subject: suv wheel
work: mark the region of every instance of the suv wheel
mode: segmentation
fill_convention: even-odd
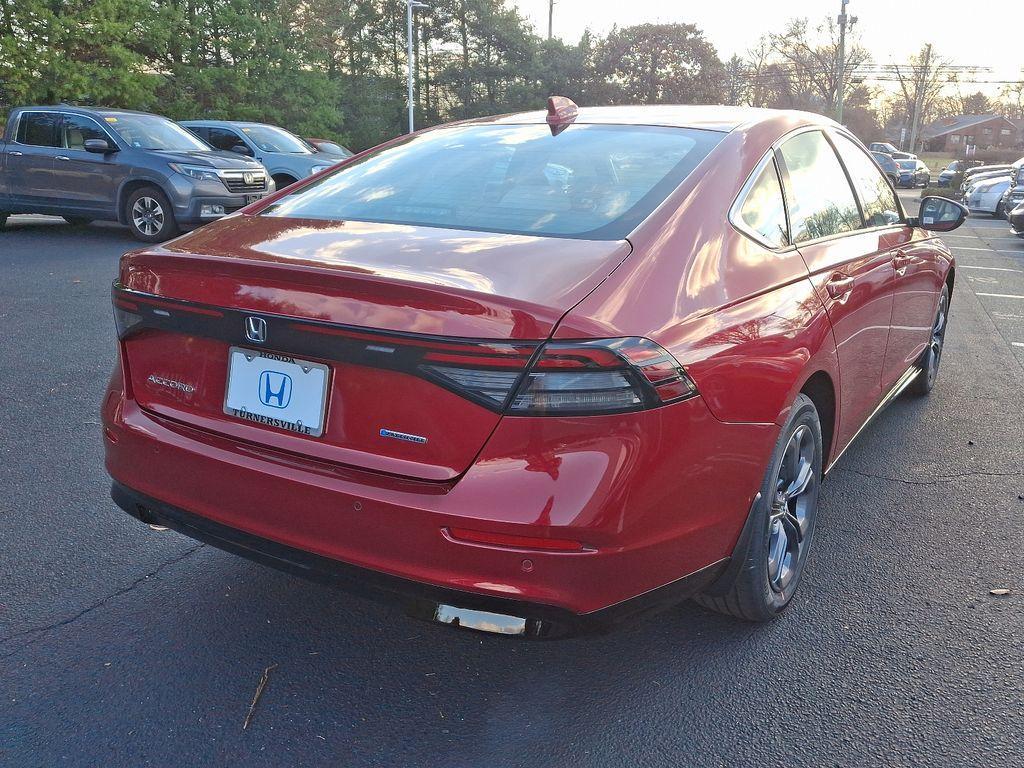
[[[163,192],[155,187],[147,186],[136,190],[127,199],[125,213],[129,228],[136,239],[150,243],[162,242],[175,236],[179,230],[170,204]]]
[[[799,584],[814,532],[823,459],[823,449],[819,416],[813,401],[801,393],[796,399],[770,459],[759,495],[729,566],[720,579],[695,599],[700,605],[749,621],[768,621],[779,615],[789,604]]]

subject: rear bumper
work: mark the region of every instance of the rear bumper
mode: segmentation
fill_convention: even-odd
[[[779,429],[774,425],[722,423],[712,416],[700,398],[630,415],[569,419],[504,418],[471,467],[456,480],[443,482],[405,479],[274,450],[195,428],[146,412],[124,391],[121,370],[117,369],[102,408],[107,470],[121,490],[116,498],[131,513],[199,537],[211,535],[226,549],[269,553],[273,565],[316,562],[299,570],[345,572],[347,581],[397,584],[392,593],[445,591],[454,607],[495,605],[558,625],[554,630],[531,625],[533,633],[566,634],[565,626],[594,628],[687,596],[703,584],[732,553]],[[475,543],[449,535],[456,527],[499,534],[580,541],[586,546],[580,551],[557,551]]]
[[[700,591],[722,573],[728,561],[722,560],[667,585],[601,610],[585,614],[577,614],[559,607],[506,598],[494,597],[426,584],[351,565],[243,532],[155,500],[115,482],[110,495],[120,508],[143,522],[168,527],[192,538],[263,564],[315,581],[340,587],[352,593],[375,600],[401,604],[410,615],[423,619],[492,633],[549,639],[581,634],[599,633],[677,603]]]

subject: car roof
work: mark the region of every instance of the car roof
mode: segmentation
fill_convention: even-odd
[[[18,111],[47,112],[58,112],[79,113],[89,115],[111,116],[124,115],[137,115],[163,117],[162,115],[140,111],[117,108],[111,108],[99,106],[82,106],[63,104],[58,105],[26,106],[18,107]]]
[[[268,124],[252,121],[242,121],[214,119],[196,119],[194,120],[182,120],[178,122],[184,125],[228,126],[245,127],[270,126]]]
[[[780,110],[719,105],[623,105],[625,106],[580,107],[574,124],[637,125],[688,128],[728,132],[743,127],[776,121],[792,125],[794,118],[808,125],[840,127],[838,123],[821,115],[793,110]],[[459,124],[534,124],[546,122],[547,111],[537,110],[466,120]]]

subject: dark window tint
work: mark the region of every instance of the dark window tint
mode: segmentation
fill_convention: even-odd
[[[377,151],[295,191],[267,209],[265,215],[337,220],[344,219],[535,235],[620,240],[657,207],[723,137],[723,133],[691,129],[633,126],[573,125],[554,136],[547,125],[486,125],[476,124],[429,131]]]
[[[86,140],[98,139],[113,143],[107,135],[93,119],[84,116],[69,114],[64,114],[60,129],[61,147],[74,150],[85,150],[84,144]]]
[[[51,112],[22,113],[19,122],[17,137],[17,143],[36,146],[53,147],[58,146],[56,128],[59,121],[59,113]]]
[[[782,190],[774,162],[769,161],[749,189],[740,207],[740,217],[744,225],[758,236],[764,243],[773,248],[783,247],[789,244],[789,239]]]
[[[901,220],[895,193],[888,181],[866,154],[853,141],[839,134],[836,138],[836,146],[860,197],[867,226],[872,227],[895,223]]]
[[[793,241],[797,243],[851,231],[860,228],[862,223],[854,194],[835,153],[823,134],[816,130],[800,134],[784,143],[780,150],[787,172],[786,191]]]
[[[245,146],[244,142],[240,136],[232,130],[219,127],[208,127],[209,135],[209,143],[215,148],[220,150],[229,151],[237,145]]]

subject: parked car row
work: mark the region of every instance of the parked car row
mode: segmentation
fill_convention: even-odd
[[[190,121],[180,124],[158,115],[124,110],[59,106],[17,108],[11,111],[0,145],[0,228],[9,215],[23,213],[57,215],[76,225],[98,220],[117,221],[127,226],[137,239],[157,243],[243,208],[277,189],[327,169],[351,154],[336,144],[323,150],[277,126],[226,121]]]
[[[1000,218],[1006,215],[1024,198],[1024,157],[1012,164],[1006,165],[979,165],[965,172],[963,181],[958,191],[960,197],[972,212],[990,214]]]

